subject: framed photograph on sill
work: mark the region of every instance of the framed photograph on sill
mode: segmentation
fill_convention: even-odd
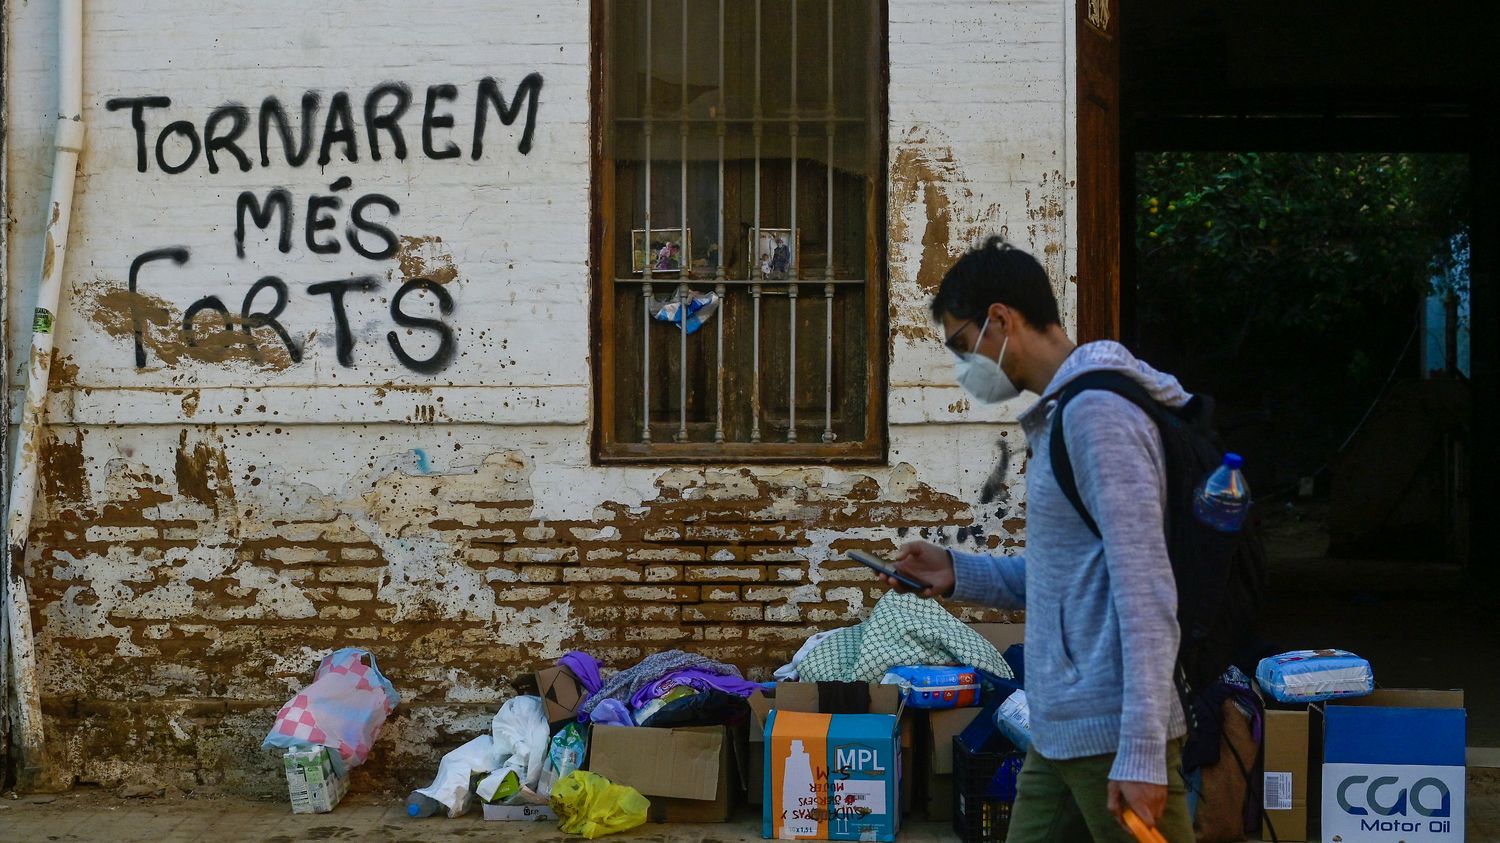
[[[632,229],[632,272],[643,275],[649,261],[652,274],[668,274],[681,272],[691,253],[691,229],[672,228],[668,229],[653,229],[648,244],[645,231],[641,229]]]
[[[755,245],[756,234],[753,228],[748,237],[749,255],[755,269],[759,270],[759,277],[769,280],[784,280],[796,278],[800,275],[800,233],[787,228],[761,228],[759,248]]]

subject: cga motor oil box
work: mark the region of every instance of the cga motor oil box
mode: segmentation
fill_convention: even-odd
[[[766,725],[763,824],[763,838],[894,842],[899,827],[901,767],[899,715],[834,715],[772,710]]]

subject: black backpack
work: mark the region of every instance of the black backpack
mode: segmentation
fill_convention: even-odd
[[[1166,543],[1178,591],[1178,618],[1181,634],[1176,681],[1186,710],[1192,711],[1194,698],[1258,644],[1257,629],[1265,589],[1266,559],[1263,544],[1252,518],[1238,533],[1222,533],[1199,522],[1192,512],[1195,488],[1222,463],[1223,452],[1212,424],[1212,400],[1198,395],[1182,408],[1170,408],[1153,399],[1143,386],[1122,372],[1098,371],[1085,373],[1064,386],[1057,399],[1052,422],[1050,457],[1057,483],[1092,532],[1099,536],[1099,529],[1081,499],[1063,431],[1064,408],[1076,395],[1092,389],[1116,393],[1142,409],[1160,430],[1166,468],[1167,494],[1165,512]]]

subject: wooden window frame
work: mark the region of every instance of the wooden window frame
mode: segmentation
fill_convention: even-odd
[[[621,442],[614,438],[616,415],[614,278],[615,255],[610,226],[615,197],[615,167],[606,157],[606,140],[611,114],[605,77],[608,62],[605,54],[610,0],[591,0],[590,173],[590,336],[592,381],[590,417],[592,462],[599,465],[661,464],[776,464],[879,465],[888,463],[887,395],[889,359],[887,209],[889,186],[889,0],[876,0],[877,45],[873,124],[869,126],[876,163],[875,176],[870,179],[866,202],[865,377],[866,389],[865,438],[856,442],[772,442]],[[821,290],[822,279],[808,278],[801,283]]]

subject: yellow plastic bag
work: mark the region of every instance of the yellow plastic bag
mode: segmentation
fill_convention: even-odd
[[[575,771],[562,778],[554,785],[551,796],[551,805],[559,820],[559,828],[563,833],[580,835],[589,839],[632,829],[645,823],[650,802],[634,788],[614,784],[600,775],[582,771]]]

